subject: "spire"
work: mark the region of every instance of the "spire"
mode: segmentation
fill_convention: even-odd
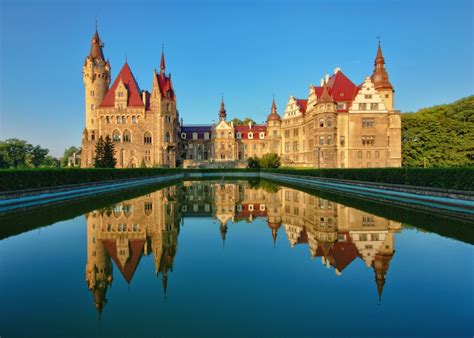
[[[276,243],[276,241],[278,233],[278,229],[272,229],[272,235],[274,247],[275,247]]]
[[[321,95],[318,100],[317,103],[329,103],[334,102],[329,94],[327,87],[327,86],[326,82],[323,86],[323,90]]]
[[[273,94],[273,99],[271,108],[271,112],[267,117],[267,121],[269,121],[276,120],[281,121],[281,119],[277,111],[276,103],[275,102],[275,98]]]
[[[374,71],[371,78],[374,83],[376,89],[393,89],[393,88],[389,80],[388,74],[385,68],[385,62],[384,57],[382,51],[380,40],[379,39],[378,46],[376,56],[374,63]]]
[[[219,119],[220,121],[224,120],[225,122],[226,118],[226,112],[224,100],[223,94],[222,93],[221,103],[219,113]]]
[[[165,68],[166,68],[165,64],[164,47],[164,43],[162,46],[162,52],[160,64],[160,74],[165,74]]]
[[[89,58],[94,59],[99,59],[103,61],[105,60],[104,57],[102,49],[103,45],[104,46],[99,36],[97,26],[97,19],[96,21],[96,28],[95,32],[91,41],[91,46],[89,56]]]
[[[162,282],[164,294],[165,301],[166,303],[167,295],[167,279],[168,281],[167,275],[167,271],[165,270],[162,274]]]
[[[225,246],[225,242],[227,230],[227,224],[222,224],[221,222],[220,228],[220,232],[223,244],[223,248]]]

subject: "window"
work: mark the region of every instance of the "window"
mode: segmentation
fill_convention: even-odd
[[[340,110],[342,110],[346,109],[346,104],[344,103],[338,103],[337,105],[337,109]]]
[[[293,131],[293,136],[298,136],[298,128],[295,128]]]
[[[193,140],[197,140],[198,138],[198,133],[197,132],[193,132],[192,136],[193,138]]]
[[[365,99],[372,99],[372,95],[368,94],[366,94],[365,97]]]
[[[379,151],[375,151],[375,158],[379,158],[379,155],[380,157]]]
[[[371,103],[371,110],[378,110],[378,103]]]
[[[285,152],[289,152],[290,150],[290,142],[286,142],[285,145]]]
[[[94,110],[94,104],[91,104],[91,110]]]
[[[106,116],[106,123],[109,124],[110,122],[110,117],[108,116]]]
[[[359,110],[367,110],[367,104],[365,103],[360,103],[359,106]]]
[[[322,145],[324,144],[324,136],[320,136],[319,139],[319,144]]]
[[[115,142],[120,142],[121,140],[121,136],[119,131],[118,130],[114,130],[112,137],[112,140]]]
[[[326,125],[327,123],[327,127],[331,127],[332,125],[332,119],[331,118],[327,118]]]
[[[118,97],[121,97],[119,98],[124,97],[124,92],[120,91],[118,93]]]
[[[147,131],[144,135],[144,144],[152,144],[152,135],[148,132]]]
[[[123,142],[131,142],[131,135],[129,131],[127,130],[125,130],[123,134]]]
[[[170,133],[168,132],[166,132],[165,137],[165,142],[170,142],[171,140]]]
[[[265,133],[264,132],[260,132],[259,137],[260,139],[264,139]]]
[[[254,144],[253,145],[253,149],[255,150],[258,148],[256,146],[258,145]],[[230,143],[229,146],[230,148]]]
[[[185,132],[182,132],[181,135],[181,139],[186,139],[186,135],[187,136]]]
[[[332,144],[332,136],[327,136],[327,144],[330,145]]]
[[[90,91],[90,96],[93,97],[94,97],[95,94],[93,90]]]
[[[241,132],[237,132],[236,134],[236,138],[239,139],[241,139],[242,135]]]
[[[374,145],[374,136],[362,136],[362,145]]]
[[[209,132],[205,132],[204,134],[204,138],[205,140],[209,140],[210,136]]]
[[[362,159],[362,151],[358,151],[357,157],[359,158],[357,159]]]
[[[345,136],[340,136],[340,146],[344,147],[345,145]]]
[[[290,135],[290,131],[289,130],[285,130],[285,136],[287,139]]]
[[[172,119],[170,118],[172,117],[167,115],[166,118],[166,122],[171,123]]]
[[[298,141],[294,141],[293,144],[293,151],[298,151],[299,146],[299,142]]]
[[[251,132],[248,133],[248,138],[251,139],[253,139],[253,133]]]
[[[374,125],[374,118],[362,118],[362,128],[372,128]]]
[[[385,98],[389,98],[389,94],[385,94]]]
[[[322,127],[320,128],[324,127],[324,120],[325,119],[321,118],[319,120],[319,127]]]
[[[116,118],[117,122],[117,124],[121,124],[122,122],[122,117],[121,116],[117,116]]]

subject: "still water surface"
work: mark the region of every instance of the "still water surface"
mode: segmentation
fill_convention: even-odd
[[[264,182],[242,182],[205,181],[184,183],[140,192],[119,194],[108,200],[104,198],[63,206],[50,207],[0,218],[0,336],[204,336],[277,336],[281,337],[318,336],[473,336],[473,257],[472,232],[463,231],[474,224],[443,219],[423,214],[410,213],[395,220],[379,216],[389,214],[392,207],[359,203],[348,200],[308,193]],[[444,227],[456,228],[452,234],[429,232]],[[413,219],[421,228],[408,225],[407,219]],[[392,214],[397,215],[405,212],[396,210]]]

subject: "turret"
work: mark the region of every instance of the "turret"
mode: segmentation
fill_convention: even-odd
[[[227,116],[225,106],[223,96],[222,98],[220,108],[218,116],[219,116],[219,121],[225,121]]]
[[[110,66],[109,62],[105,60],[102,48],[104,45],[100,39],[97,28],[91,41],[91,46],[89,54],[86,58],[83,68],[83,78],[85,90],[86,118],[85,126],[88,133],[89,138],[94,137],[95,133],[91,132],[98,129],[98,121],[96,113],[96,108],[100,105],[106,94],[110,83]]]
[[[273,99],[270,113],[267,117],[267,127],[268,135],[267,140],[268,145],[267,149],[270,149],[270,152],[278,154],[280,157],[281,153],[281,118],[277,111],[276,103],[274,97]]]
[[[376,57],[374,63],[374,71],[371,78],[374,84],[375,88],[380,94],[388,110],[393,110],[393,98],[394,90],[389,80],[389,76],[385,68],[385,62],[382,51],[380,42],[379,40],[378,47]]]

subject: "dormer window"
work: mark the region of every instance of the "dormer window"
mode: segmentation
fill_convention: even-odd
[[[198,133],[197,132],[193,132],[192,136],[193,138],[193,140],[197,140],[198,138]]]
[[[236,138],[239,139],[241,139],[242,135],[241,132],[237,132],[236,134]]]
[[[182,132],[181,135],[181,139],[186,139],[187,136],[185,132]]]
[[[265,135],[265,133],[264,132],[260,132],[259,134],[259,138],[262,139],[264,139]]]
[[[248,134],[248,138],[251,139],[253,139],[253,132],[249,132]]]
[[[205,140],[209,140],[210,136],[209,132],[205,132],[204,134],[204,138]]]

